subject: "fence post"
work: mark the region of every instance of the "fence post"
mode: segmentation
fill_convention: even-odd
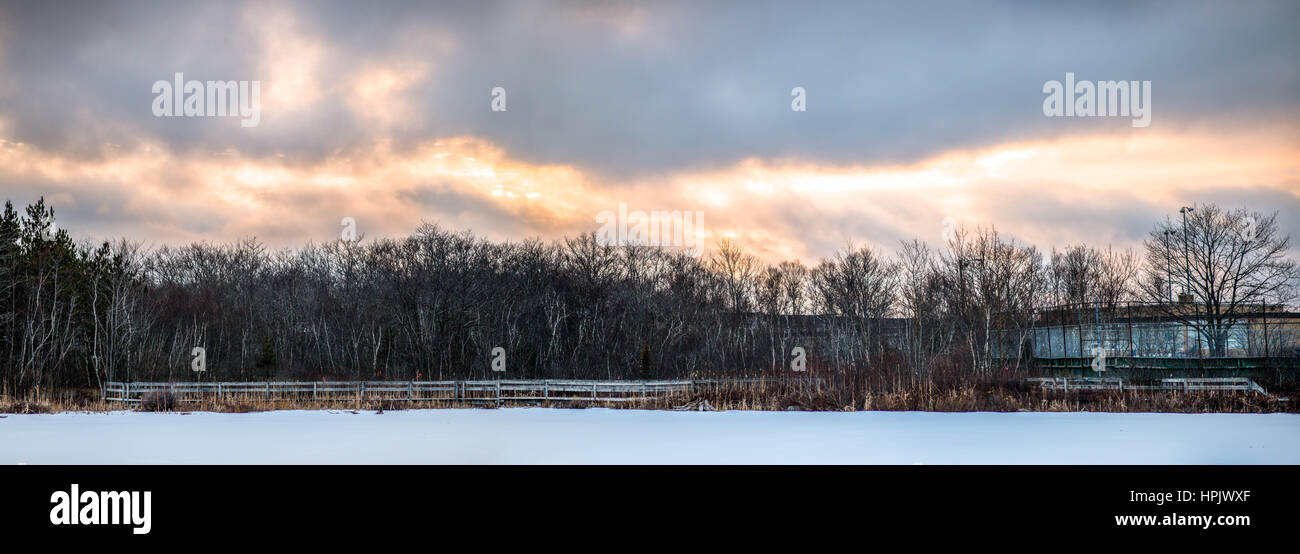
[[[1045,334],[1047,341],[1047,358],[1053,357],[1054,351],[1052,345],[1051,335],[1050,328],[1050,323],[1045,330]]]
[[[1062,358],[1068,358],[1068,338],[1066,329],[1067,325],[1066,318],[1063,314],[1059,319],[1060,323],[1060,327],[1062,334]]]
[[[1271,370],[1271,353],[1269,347],[1269,345],[1267,311],[1267,302],[1266,299],[1263,303],[1263,315],[1262,313],[1263,325],[1264,351],[1264,359],[1265,371]]]
[[[1132,303],[1127,304],[1127,319],[1129,346],[1130,366],[1134,364],[1132,358],[1137,356],[1137,350],[1134,342],[1132,322]]]
[[[1081,366],[1082,368],[1082,362],[1086,361],[1086,356],[1084,349],[1083,329],[1082,320],[1082,305],[1075,305],[1076,317],[1076,328],[1078,337],[1079,351],[1079,356],[1085,359],[1081,361]],[[1080,375],[1084,375],[1084,370],[1081,369]]]

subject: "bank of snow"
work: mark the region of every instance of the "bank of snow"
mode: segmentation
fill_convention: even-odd
[[[505,464],[677,464],[681,463],[806,464],[1300,464],[1300,414],[1203,414],[828,412],[675,412],[634,410],[517,408],[372,412],[324,411],[283,411],[243,414],[66,413],[51,415],[10,415],[0,420],[0,463],[57,464],[422,464],[426,463]]]

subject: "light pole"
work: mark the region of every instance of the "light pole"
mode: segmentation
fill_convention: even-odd
[[[984,260],[983,258],[959,258],[959,280],[961,281],[963,304],[967,304],[967,297],[965,287],[964,273],[963,268],[971,262],[979,262],[982,264]]]
[[[1185,275],[1184,293],[1190,294],[1191,290],[1191,279],[1189,257],[1189,246],[1187,234],[1187,214],[1193,211],[1195,208],[1183,206],[1179,211],[1182,216],[1183,227],[1182,228],[1182,238],[1184,243]]]
[[[974,328],[974,322],[970,320],[969,313],[969,304],[966,289],[966,285],[964,277],[964,268],[968,263],[976,261],[983,263],[983,258],[965,258],[959,257],[959,279],[961,282],[961,291],[963,315],[963,319],[967,321],[967,325],[969,332],[973,334]],[[975,347],[972,341],[971,348]],[[976,362],[973,358],[972,363]],[[985,340],[988,340],[986,335]],[[972,356],[974,357],[973,351]]]
[[[1190,250],[1187,233],[1187,214],[1195,210],[1193,207],[1182,206],[1179,211],[1182,215],[1183,227],[1182,231],[1184,246],[1185,270],[1186,276],[1184,292],[1190,296],[1192,287],[1190,270],[1189,253]],[[1201,359],[1201,348],[1199,330],[1199,324],[1194,322],[1193,327],[1196,333],[1197,346],[1196,344],[1198,359]],[[1195,312],[1196,308],[1193,296],[1193,316],[1197,315]]]
[[[1171,229],[1165,229],[1163,233],[1165,237],[1166,254],[1167,284],[1168,291],[1166,299],[1172,303],[1175,299],[1172,290],[1171,258],[1172,258],[1170,246],[1170,236],[1176,232]]]

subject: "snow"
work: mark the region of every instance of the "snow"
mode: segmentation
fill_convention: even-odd
[[[949,413],[901,412],[681,412],[597,409],[510,408],[391,411],[283,411],[241,414],[163,414],[128,412],[8,415],[0,420],[0,464],[644,464],[1300,464],[1300,414]]]

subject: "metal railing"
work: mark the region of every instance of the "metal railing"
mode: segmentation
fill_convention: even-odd
[[[1166,390],[1189,391],[1221,390],[1242,391],[1252,391],[1262,394],[1268,394],[1264,388],[1249,378],[1168,378],[1162,380],[1162,387]]]
[[[1268,395],[1265,389],[1249,378],[1162,378],[1159,385],[1127,384],[1120,378],[1073,378],[1057,377],[1055,378],[1032,378],[1028,381],[1037,383],[1045,390],[1077,391],[1084,390],[1151,390],[1184,392],[1201,391],[1224,391],[1255,392]]]
[[[1118,378],[1059,378],[1030,378],[1029,382],[1037,382],[1041,388],[1048,390],[1123,390],[1124,388],[1123,380]]]
[[[319,400],[358,399],[486,404],[583,401],[608,402],[627,402],[723,384],[777,382],[763,379],[734,379],[730,380],[668,380],[626,381],[576,380],[400,381],[198,382],[106,382],[103,390],[106,402],[139,403],[144,394],[158,390],[168,390],[181,402],[196,402],[215,397],[258,396],[265,398],[291,398]]]
[[[1125,302],[1113,304],[1094,303],[1062,305],[1038,308],[1028,312],[1005,312],[994,314],[994,320],[1003,322],[1020,321],[1018,328],[995,328],[990,335],[991,348],[999,359],[1031,356],[1036,359],[1072,359],[1091,358],[1101,349],[1107,356],[1143,359],[1169,359],[1216,360],[1240,358],[1259,360],[1262,367],[1271,359],[1287,360],[1300,357],[1300,313],[1278,304],[1242,306],[1230,317],[1208,318],[1203,306],[1191,303],[1159,303]]]

